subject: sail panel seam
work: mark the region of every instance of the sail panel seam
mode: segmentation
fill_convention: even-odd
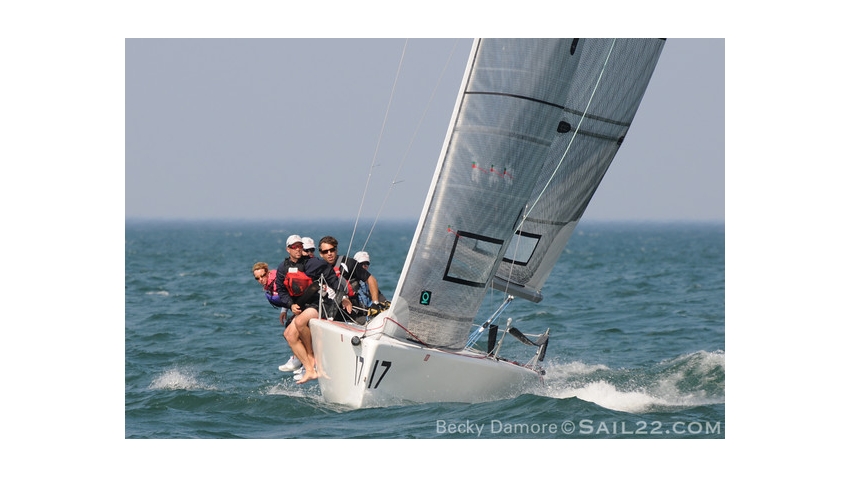
[[[480,91],[468,91],[464,94],[469,95],[478,95],[499,96],[510,97],[533,102],[546,105],[558,109],[563,109],[562,105],[536,98],[520,95],[515,94],[498,92]]]

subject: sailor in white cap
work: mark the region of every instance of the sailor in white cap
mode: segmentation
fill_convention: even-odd
[[[286,243],[287,248],[289,248],[298,243],[302,243],[303,244],[302,238],[298,235],[297,234],[293,234],[288,237]]]
[[[378,297],[378,301],[374,301],[370,296],[371,292],[368,282],[359,286],[357,293],[360,305],[368,309],[377,304],[384,304],[381,306],[385,309],[388,305],[387,299],[379,289],[377,291]],[[368,271],[370,264],[370,257],[367,251],[359,251],[352,256],[358,264],[358,267]],[[368,314],[373,315],[380,311],[381,307],[377,308],[379,309],[370,310]],[[377,287],[377,283],[375,280],[375,284]]]
[[[360,251],[355,253],[353,257],[357,262],[361,264],[361,266],[367,268],[370,264],[370,258],[368,252],[364,251]]]
[[[288,237],[286,241],[287,252],[290,254],[279,266],[276,273],[277,289],[282,292],[281,297],[285,299],[284,311],[288,310],[292,305],[292,298],[286,292],[283,281],[286,275],[296,264],[303,263],[303,240],[298,234],[293,234]],[[295,372],[296,380],[300,379],[303,374],[303,369],[301,361],[293,354],[286,364],[279,366],[279,370],[286,372]],[[284,321],[284,326],[287,327],[292,318]]]
[[[303,237],[302,240],[304,254],[310,258],[315,257],[315,243],[313,239],[309,237]]]

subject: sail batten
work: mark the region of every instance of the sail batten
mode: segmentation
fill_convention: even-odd
[[[661,40],[507,39],[484,39],[475,42],[432,186],[393,301],[392,311],[406,333],[431,346],[462,348],[489,284],[502,284],[521,292],[519,296],[533,300],[541,298],[540,290],[626,134],[663,44]]]
[[[535,102],[550,106],[559,109],[563,108],[563,106],[559,104],[550,102],[543,99],[536,98],[514,94],[491,91],[470,91],[465,94],[472,95],[485,95],[496,96],[509,97],[524,100]]]
[[[594,120],[612,124],[614,125],[630,127],[631,122],[626,122],[612,118],[608,118],[600,116],[589,114],[584,114],[584,112],[575,110],[568,108],[564,108],[564,112],[574,115],[577,117],[581,117],[583,116],[585,120]]]

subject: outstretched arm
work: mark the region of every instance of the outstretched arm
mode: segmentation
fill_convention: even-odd
[[[379,289],[377,281],[373,275],[370,275],[368,279],[367,278],[367,283],[372,301],[373,303],[377,303],[381,302]]]

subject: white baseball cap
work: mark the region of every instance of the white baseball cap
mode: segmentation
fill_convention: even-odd
[[[305,249],[315,249],[315,243],[313,239],[309,237],[304,237],[302,240],[304,250]]]
[[[303,244],[302,238],[298,235],[291,235],[287,238],[286,245],[288,247],[289,247],[296,243],[302,242],[301,243]]]
[[[354,258],[358,263],[363,262],[370,262],[370,258],[368,253],[365,251],[360,251],[354,254]]]

